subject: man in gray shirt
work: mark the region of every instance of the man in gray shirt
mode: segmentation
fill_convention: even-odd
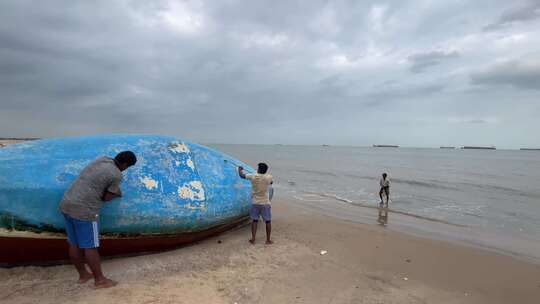
[[[130,151],[125,151],[118,154],[114,159],[107,157],[98,158],[83,169],[79,176],[65,193],[59,207],[65,219],[66,232],[68,237],[70,259],[79,273],[79,283],[84,283],[93,278],[96,288],[105,288],[115,286],[116,282],[105,277],[101,271],[100,258],[98,250],[99,244],[99,235],[98,224],[99,212],[104,203],[122,195],[120,185],[122,177],[122,171],[135,164],[137,160],[135,154]],[[89,265],[91,273],[85,268],[85,262]]]

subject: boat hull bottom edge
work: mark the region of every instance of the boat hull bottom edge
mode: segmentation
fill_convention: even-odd
[[[183,233],[172,235],[153,235],[133,237],[104,237],[100,239],[100,244],[99,251],[102,257],[112,257],[131,256],[174,249],[224,232],[244,225],[248,223],[248,217],[241,217],[229,223],[213,227],[206,230],[190,233]],[[11,236],[7,236],[0,234],[0,267],[11,267],[27,265],[55,265],[69,263],[68,248],[68,244],[65,237],[43,238],[34,235],[30,237],[18,234]]]

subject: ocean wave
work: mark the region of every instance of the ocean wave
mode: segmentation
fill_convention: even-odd
[[[328,199],[328,198],[347,203],[353,203],[353,201],[335,194],[323,192],[324,193],[313,192],[307,191],[303,191],[303,193],[302,197],[298,197],[298,195],[295,196],[296,199],[304,200],[313,200],[308,197],[317,197],[320,198],[320,201],[324,201],[324,199]],[[307,196],[308,198],[306,199]]]
[[[316,202],[320,202],[324,201],[324,198],[319,197],[319,198],[314,197],[316,196],[309,197],[303,196],[293,195],[293,198],[298,200],[301,201]]]
[[[359,175],[351,173],[342,173],[341,175],[348,177],[354,178],[357,179],[363,179],[367,180],[378,181],[380,177],[375,176],[371,176]]]
[[[458,188],[456,187],[446,186],[439,183],[443,183],[442,181],[438,181],[426,182],[415,180],[411,180],[398,178],[394,178],[390,181],[397,183],[405,184],[413,186],[418,186],[422,187],[433,188],[451,190],[458,190]]]
[[[454,186],[444,185],[448,183],[447,182],[436,180],[424,181],[414,180],[399,178],[391,178],[391,181],[398,184],[406,184],[412,186],[430,188],[435,189],[456,190],[460,190]],[[373,181],[378,181],[380,177],[378,176],[373,176],[361,175],[348,172],[349,173],[335,173],[326,171],[304,169],[294,170],[296,172],[307,173],[319,176],[341,177],[340,176],[356,179],[359,179]],[[291,181],[286,181],[292,186],[296,185],[296,183]]]
[[[479,218],[483,218],[483,216],[479,214],[472,213],[466,212],[462,212],[462,214],[475,217]]]
[[[313,170],[305,169],[298,169],[296,170],[292,170],[295,172],[306,173],[318,175],[324,176],[328,176],[337,177],[338,175],[334,173],[326,171]]]
[[[353,201],[343,197],[337,196],[339,195],[324,193],[318,193],[317,195],[321,196],[322,197],[331,198],[342,202],[349,203],[353,203]]]
[[[508,187],[493,185],[472,183],[460,182],[461,183],[456,183],[458,184],[466,186],[473,187],[484,190],[490,191],[495,190],[499,191],[506,192],[505,194],[509,195],[513,195],[530,198],[536,199],[540,199],[540,195],[535,193],[531,193],[516,189]]]
[[[377,205],[353,201],[335,194],[310,192],[305,192],[304,195],[318,196],[322,198],[329,198],[350,204],[354,206],[365,208],[376,209],[381,208]],[[460,227],[468,227],[467,225],[459,224],[451,222],[438,218],[431,217],[424,215],[414,213],[405,211],[397,210],[390,208],[386,208],[389,212],[403,215],[434,222]],[[319,201],[319,200],[300,198],[302,197],[295,196],[296,199],[303,201]]]

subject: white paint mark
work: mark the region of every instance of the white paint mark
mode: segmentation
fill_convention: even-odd
[[[205,199],[205,194],[203,186],[201,182],[199,181],[192,181],[188,183],[183,185],[183,186],[178,188],[178,193],[181,198],[185,199],[189,199],[195,201],[204,201]]]
[[[181,165],[180,161],[175,160],[175,164],[176,166],[180,166]]]
[[[159,188],[158,187],[159,182],[151,178],[152,177],[145,176],[144,178],[140,178],[140,181],[144,184],[146,188],[150,190],[155,189]]]
[[[170,147],[170,151],[177,153],[189,153],[190,151],[188,147],[183,143],[172,143]]]
[[[188,203],[184,205],[184,208],[194,210],[204,210],[206,209],[206,205],[204,204],[196,205],[192,205]]]
[[[192,169],[193,170],[195,170],[194,164],[192,160],[190,159],[189,158],[186,162],[186,165]]]

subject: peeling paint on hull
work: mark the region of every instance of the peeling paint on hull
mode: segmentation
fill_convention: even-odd
[[[108,135],[88,137],[73,137],[31,141],[0,149],[0,228],[38,232],[64,232],[64,220],[58,209],[58,205],[64,193],[85,166],[98,157],[105,155],[112,157],[122,150],[133,150],[138,158],[137,164],[125,171],[122,186],[124,196],[107,203],[101,211],[99,222],[100,230],[103,234],[128,235],[165,235],[194,234],[228,224],[248,214],[251,199],[249,182],[239,178],[235,167],[228,163],[242,164],[246,168],[253,169],[224,154],[204,146],[170,137],[146,135]]]

